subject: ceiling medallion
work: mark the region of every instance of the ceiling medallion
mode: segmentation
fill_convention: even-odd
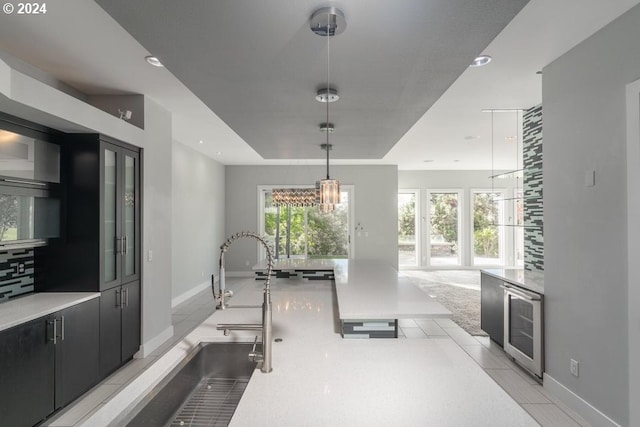
[[[339,100],[339,96],[336,89],[330,88],[322,88],[320,89],[319,89],[315,98],[318,102],[326,103],[327,102],[331,103]]]

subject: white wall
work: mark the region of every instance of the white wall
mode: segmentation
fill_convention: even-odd
[[[225,240],[225,177],[224,166],[212,159],[174,140],[172,152],[172,209],[173,213],[172,244],[172,298],[174,305],[198,290],[210,284],[211,274],[217,274],[217,264],[220,244]]]
[[[545,274],[545,295],[546,371],[550,385],[575,397],[575,405],[590,417],[597,417],[599,411],[621,425],[640,425],[638,414],[638,376],[631,378],[636,395],[630,396],[628,323],[627,304],[631,287],[637,292],[638,283],[629,282],[626,263],[637,263],[638,259],[628,260],[627,239],[639,239],[638,234],[628,236],[627,216],[626,133],[625,86],[640,78],[640,6],[637,6],[543,69],[544,144]],[[593,188],[584,186],[585,171],[596,170],[596,184]],[[569,371],[569,358],[580,361],[580,377],[573,377]],[[595,425],[604,425],[606,417],[592,418]],[[636,315],[639,300],[629,306]],[[635,322],[632,326],[638,336],[640,327]],[[632,423],[630,417],[630,409],[635,413]]]
[[[522,179],[518,182],[514,179],[490,179],[491,171],[409,171],[401,170],[398,174],[398,188],[402,190],[409,189],[420,190],[420,205],[421,211],[420,232],[424,237],[427,232],[426,223],[427,207],[427,190],[463,190],[463,196],[460,212],[463,232],[461,237],[468,236],[469,240],[471,235],[471,191],[476,190],[483,190],[492,189],[505,191],[506,197],[512,197],[516,188],[522,189]],[[470,241],[463,241],[461,249],[462,267],[472,267],[473,252]],[[514,264],[513,250],[508,250],[513,247],[513,227],[505,227],[507,235],[506,251],[511,260],[506,260],[507,264]],[[423,238],[421,247],[422,259],[420,266],[427,266],[426,255],[428,239]],[[501,171],[494,171],[495,175]],[[439,266],[433,268],[443,268]]]
[[[355,258],[383,260],[396,268],[398,263],[397,242],[397,196],[398,182],[396,166],[331,166],[331,177],[340,180],[341,184],[350,184],[355,186],[355,220],[353,225],[359,222],[369,234],[366,238],[363,233],[360,237],[351,235],[355,240]],[[255,231],[258,225],[257,189],[259,185],[290,185],[313,184],[325,175],[325,168],[321,166],[226,166],[226,235],[244,230]],[[225,259],[227,272],[247,272],[257,261],[257,251],[255,242],[245,239],[234,243]]]

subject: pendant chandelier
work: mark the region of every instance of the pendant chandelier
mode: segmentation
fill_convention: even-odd
[[[326,122],[320,125],[321,129],[325,131],[326,139],[326,143],[321,145],[322,149],[326,151],[326,178],[322,179],[316,183],[319,201],[319,208],[321,212],[330,212],[335,210],[336,205],[340,203],[340,181],[330,178],[329,167],[329,151],[333,148],[329,141],[329,135],[334,128],[329,119],[329,107],[330,103],[338,99],[337,91],[330,87],[330,38],[335,35],[342,33],[346,27],[346,22],[344,18],[344,14],[338,9],[334,7],[324,7],[314,12],[310,20],[310,26],[312,31],[317,35],[326,37],[327,41],[327,79],[326,90],[321,90],[316,98],[320,102],[326,103]],[[320,96],[322,91],[326,96]]]

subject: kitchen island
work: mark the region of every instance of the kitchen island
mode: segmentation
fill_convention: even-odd
[[[433,425],[444,426],[537,426],[536,422],[450,338],[379,340],[343,340],[337,326],[337,304],[330,280],[295,281],[278,279],[272,284],[273,318],[273,336],[283,341],[273,343],[273,371],[267,375],[256,370],[250,380],[231,421],[231,426],[320,426],[335,425],[368,426],[390,425],[399,426]],[[255,334],[249,331],[232,331],[228,337],[215,328],[218,323],[260,323],[260,309],[230,308],[217,311],[167,352],[80,422],[82,426],[121,425],[130,409],[182,360],[202,342],[252,342]],[[228,281],[235,294],[229,304],[256,304],[262,300],[262,283],[247,279]]]
[[[329,277],[334,278],[342,336],[348,338],[398,338],[398,319],[407,319],[451,318],[451,312],[407,280],[399,277],[397,270],[387,264],[372,260],[320,259],[282,259],[274,261],[274,276],[281,278],[300,278],[317,281],[317,277]],[[267,270],[266,262],[262,261],[252,268],[259,273]],[[257,274],[258,279],[265,276]]]

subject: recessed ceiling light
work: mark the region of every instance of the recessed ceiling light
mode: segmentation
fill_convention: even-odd
[[[217,150],[216,155],[222,155],[222,152],[218,151]]]
[[[339,94],[338,96],[337,90],[330,88],[321,88],[323,89],[319,89],[315,98],[318,102],[320,102],[324,103],[329,102],[329,103],[337,101],[339,98]]]
[[[157,57],[149,55],[145,57],[146,61],[150,64],[157,67],[162,67],[164,66]]]
[[[506,135],[505,140],[509,142],[513,142],[513,141],[517,140],[517,137],[515,136],[507,136]]]
[[[492,60],[491,56],[487,55],[481,55],[477,57],[473,60],[473,62],[468,66],[473,67],[480,67],[486,65]]]
[[[203,140],[199,140],[199,143],[202,144],[203,144]]]

